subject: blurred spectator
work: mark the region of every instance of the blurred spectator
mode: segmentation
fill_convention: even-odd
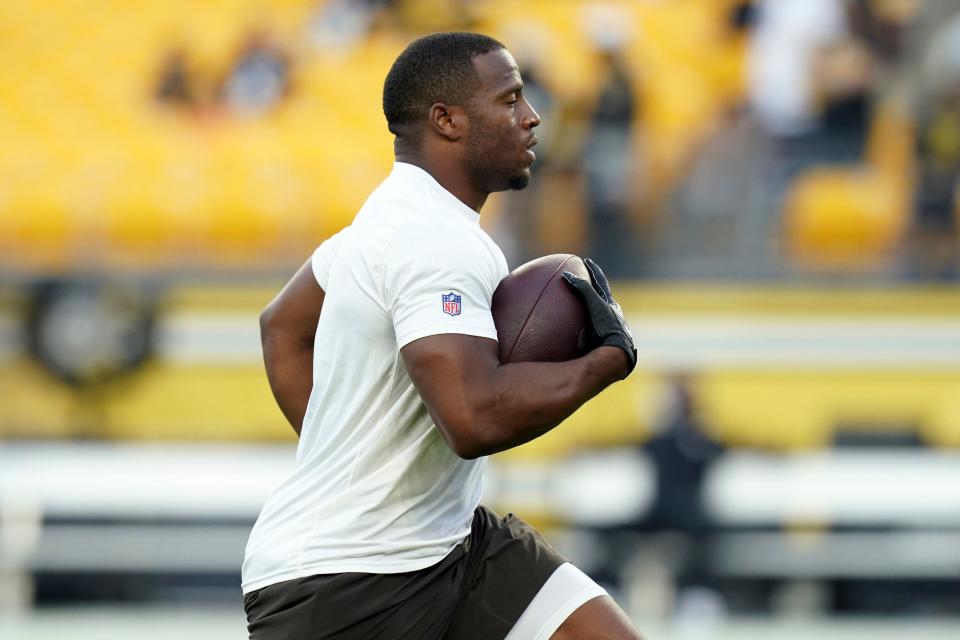
[[[703,502],[704,486],[708,470],[714,461],[722,455],[725,448],[706,434],[697,410],[693,382],[689,376],[682,374],[668,380],[669,392],[661,415],[655,425],[656,433],[643,447],[655,466],[655,498],[651,510],[639,525],[654,534],[639,547],[633,562],[642,560],[648,549],[656,557],[646,559],[659,572],[666,572],[668,581],[673,585],[675,614],[679,616],[690,612],[686,610],[695,604],[690,599],[705,598],[718,605],[717,614],[722,613],[721,597],[713,589],[715,585],[706,565],[710,543],[711,523]]]
[[[764,0],[759,7],[758,19],[749,51],[749,100],[762,126],[784,146],[783,153],[803,166],[817,161],[850,162],[858,160],[862,152],[867,122],[868,101],[874,77],[875,60],[871,49],[850,31],[847,3],[843,0]]]
[[[188,61],[186,49],[182,47],[176,47],[169,52],[162,63],[154,93],[154,97],[157,102],[167,106],[189,110],[198,106],[200,98],[193,73]]]
[[[711,463],[723,453],[723,446],[706,434],[697,412],[692,380],[686,376],[677,376],[671,381],[668,400],[659,422],[658,433],[646,443],[645,448],[656,466],[656,499],[648,518],[649,525],[656,530],[680,530],[696,535],[704,534],[710,525],[702,504],[702,490],[707,471]]]
[[[907,27],[913,23],[925,6],[924,0],[854,0],[850,13],[851,29],[863,38],[880,61],[885,64],[896,63],[904,53]],[[950,2],[937,3],[943,5],[951,4]]]
[[[374,21],[374,14],[386,3],[381,0],[330,0],[319,5],[307,24],[307,29],[311,42],[331,54],[341,53],[348,50],[366,37]]]
[[[633,194],[629,176],[636,171],[639,160],[635,155],[633,145],[633,128],[638,109],[638,102],[632,83],[631,75],[617,46],[602,50],[600,59],[601,87],[598,99],[589,118],[589,129],[582,154],[586,175],[586,194],[591,255],[597,256],[612,277],[623,277],[635,275],[640,258],[636,231],[629,218],[629,198]]]
[[[262,114],[278,104],[289,93],[291,86],[290,70],[291,60],[287,53],[264,33],[255,31],[248,38],[223,84],[221,92],[221,97],[224,104],[231,112],[241,115],[255,115]]]
[[[914,258],[919,275],[931,277],[951,277],[957,274],[957,252],[956,196],[960,179],[960,92],[938,97],[920,124],[918,143],[919,177],[916,224],[917,239],[921,249]]]
[[[934,33],[925,56],[925,70],[926,84],[917,113],[917,142],[918,178],[914,232],[915,245],[912,260],[917,274],[926,277],[955,277],[958,273],[957,196],[960,185],[960,15],[955,15]]]
[[[740,32],[752,29],[756,22],[757,14],[756,0],[740,0],[738,3],[734,4],[729,13],[729,26],[733,32]]]

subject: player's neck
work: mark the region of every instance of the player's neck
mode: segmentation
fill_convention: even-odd
[[[422,153],[398,151],[394,154],[396,161],[411,164],[420,168],[428,173],[445,189],[470,208],[479,213],[489,194],[476,189],[457,163],[445,158],[428,158]]]

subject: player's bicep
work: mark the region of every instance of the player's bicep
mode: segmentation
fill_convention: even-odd
[[[325,295],[314,274],[311,260],[307,260],[273,300],[269,304],[261,315],[261,327],[264,332],[270,331],[287,335],[294,339],[312,343],[316,330]]]
[[[476,416],[480,414],[478,400],[489,396],[489,386],[499,364],[497,341],[488,338],[461,334],[437,334],[414,340],[401,348],[401,355],[409,375],[431,416],[455,453],[470,458],[477,436]]]

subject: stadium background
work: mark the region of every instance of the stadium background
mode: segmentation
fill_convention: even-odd
[[[487,501],[500,510],[516,510],[545,530],[559,548],[612,590],[650,638],[959,637],[960,625],[960,311],[957,178],[960,167],[960,3],[952,0],[691,0],[581,1],[331,0],[45,1],[0,3],[0,559],[0,637],[9,638],[243,637],[238,581],[243,544],[260,504],[291,463],[295,437],[273,403],[260,360],[257,315],[314,247],[348,221],[392,164],[390,141],[380,110],[381,82],[395,55],[416,35],[450,28],[482,31],[504,40],[523,68],[529,98],[544,119],[531,188],[491,198],[482,220],[515,266],[532,257],[561,251],[593,256],[609,271],[637,338],[640,364],[631,379],[607,391],[546,437],[493,459]]]

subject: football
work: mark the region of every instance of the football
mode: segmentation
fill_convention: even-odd
[[[501,281],[494,293],[492,301],[492,312],[498,334],[500,363],[531,362],[556,362],[570,360],[586,353],[585,329],[586,313],[582,304],[560,275],[566,270],[589,281],[590,276],[581,258],[568,254],[553,254],[536,259],[517,268]]]

